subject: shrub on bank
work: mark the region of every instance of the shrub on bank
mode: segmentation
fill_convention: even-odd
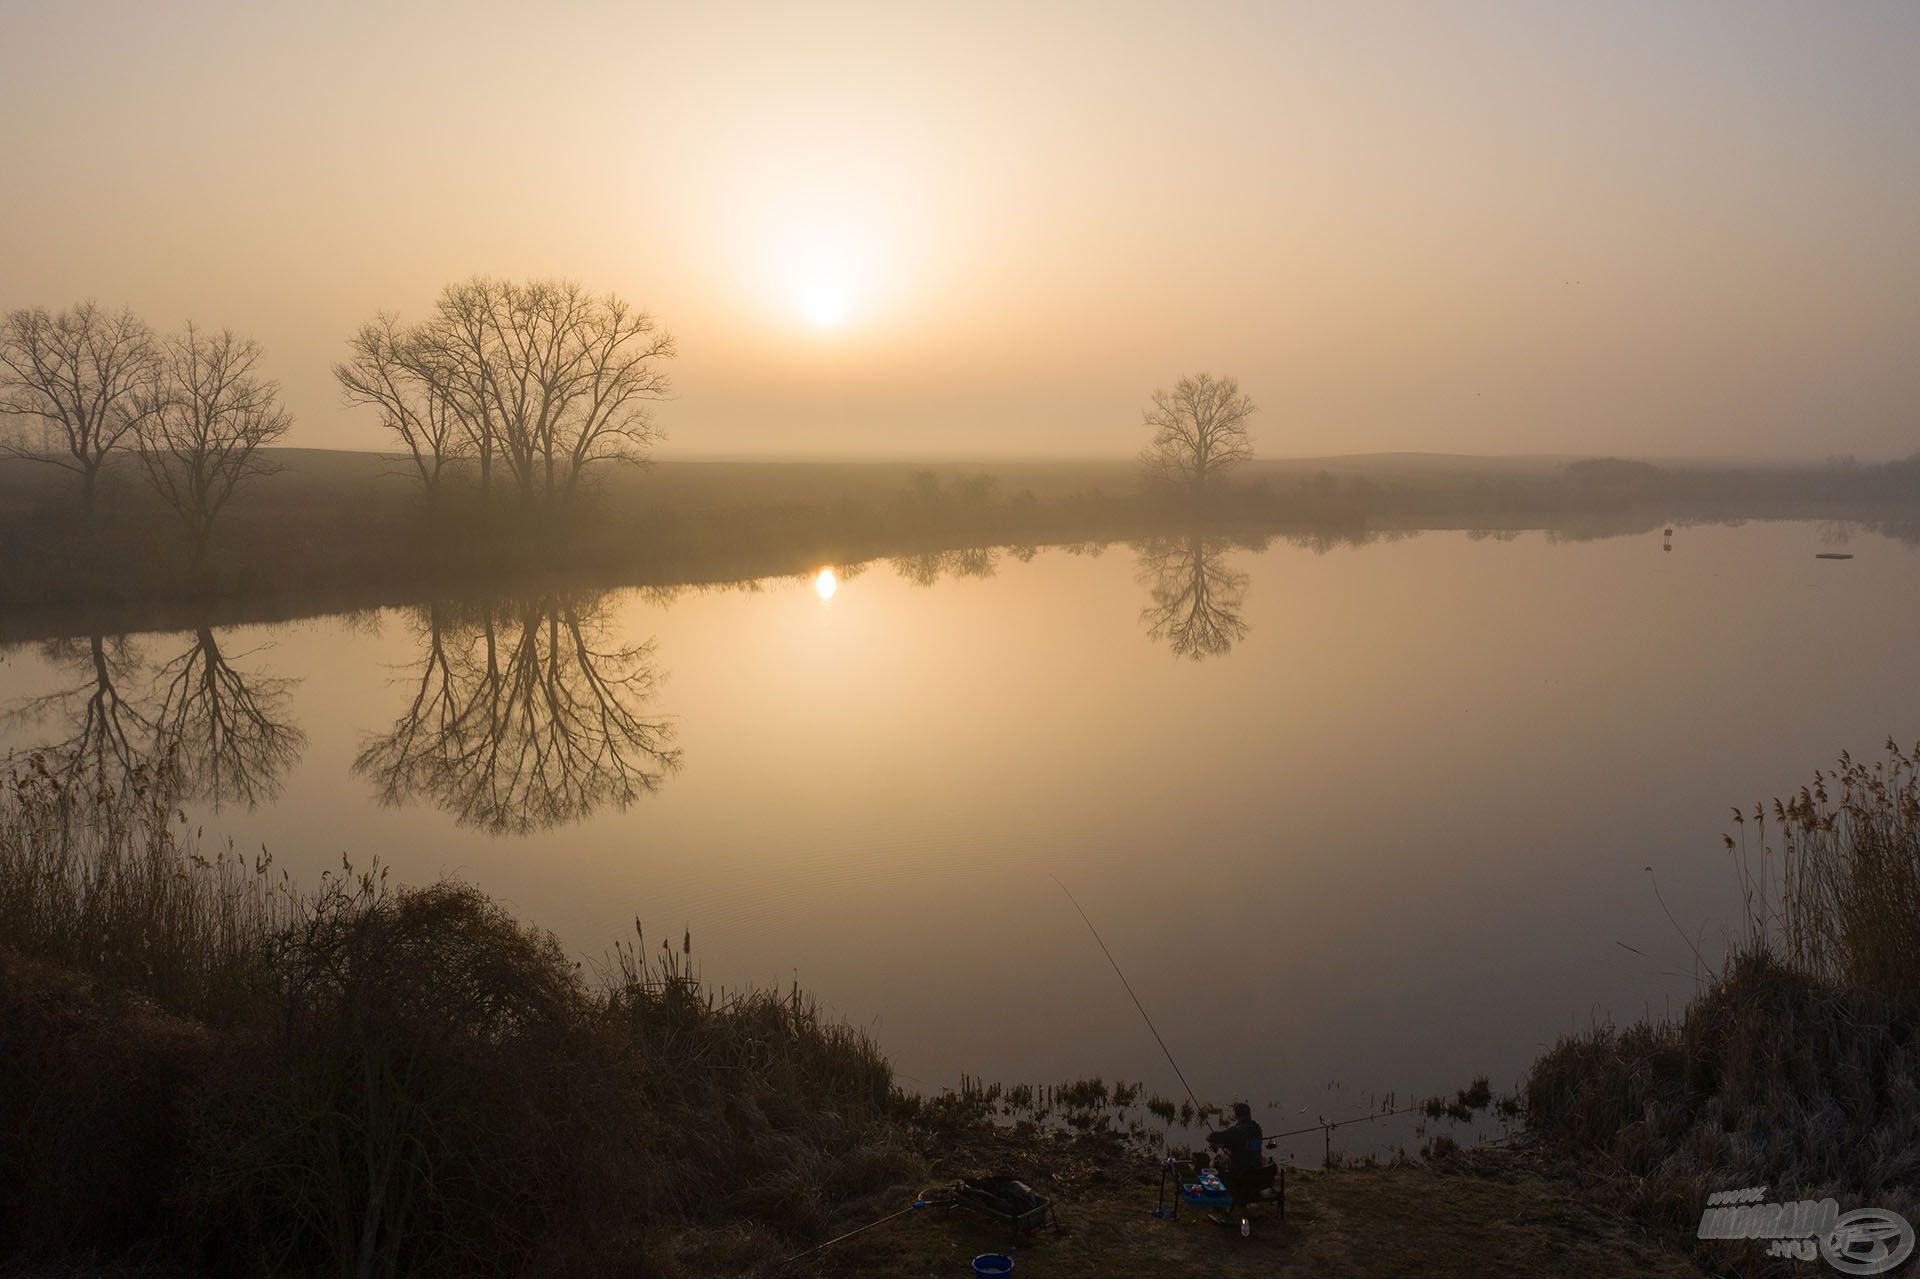
[[[1529,1129],[1575,1157],[1612,1195],[1663,1227],[1693,1234],[1711,1191],[1765,1186],[1781,1200],[1834,1197],[1842,1207],[1883,1206],[1920,1222],[1920,944],[1920,793],[1915,752],[1888,744],[1888,758],[1871,766],[1843,757],[1840,766],[1771,808],[1778,846],[1767,843],[1766,807],[1755,811],[1747,845],[1731,840],[1749,913],[1746,936],[1719,974],[1677,1021],[1606,1027],[1566,1038],[1536,1062],[1525,1088]]]
[[[1591,1159],[1602,1174],[1624,1180],[1633,1208],[1669,1227],[1692,1233],[1710,1191],[1755,1186],[1775,1187],[1785,1198],[1836,1197],[1845,1207],[1873,1204],[1904,1211],[1920,1205],[1920,1025],[1878,992],[1842,986],[1796,971],[1765,951],[1741,955],[1677,1022],[1602,1029],[1565,1039],[1537,1061],[1525,1086],[1529,1128]]]
[[[469,885],[392,888],[379,873],[334,875],[304,894],[265,871],[202,858],[149,791],[76,798],[30,765],[0,798],[0,1051],[0,1260],[112,1257],[226,1273],[454,1274],[603,1272],[664,1267],[671,1252],[762,1258],[819,1229],[836,1203],[918,1176],[920,1159],[902,1123],[888,1063],[862,1033],[828,1020],[801,991],[720,993],[701,982],[689,948],[618,946],[601,974],[586,975],[547,933],[525,926]]]

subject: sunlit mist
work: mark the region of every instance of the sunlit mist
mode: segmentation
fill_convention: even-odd
[[[579,280],[651,311],[682,344],[663,448],[696,453],[1132,456],[1141,398],[1187,370],[1230,371],[1263,410],[1262,456],[1386,452],[1891,457],[1911,453],[1920,374],[1909,340],[1920,323],[1919,5],[1375,5],[647,7],[582,1],[557,22],[540,6],[494,8],[485,21],[449,22],[434,7],[193,3],[144,6],[11,5],[0,20],[0,110],[22,126],[0,138],[13,195],[0,211],[1,305],[125,304],[162,327],[211,316],[260,340],[293,420],[287,446],[378,449],[378,423],[342,406],[328,369],[347,334],[382,310],[419,317],[446,283],[476,274]]]

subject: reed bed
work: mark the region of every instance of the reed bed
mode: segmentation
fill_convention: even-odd
[[[1846,756],[1792,796],[1735,815],[1740,834],[1726,837],[1745,906],[1745,924],[1725,963],[1679,1019],[1602,1027],[1565,1038],[1535,1064],[1524,1090],[1529,1127],[1552,1148],[1573,1156],[1599,1192],[1665,1228],[1692,1237],[1711,1191],[1766,1186],[1777,1200],[1834,1197],[1844,1209],[1879,1205],[1920,1221],[1920,829],[1919,753],[1888,742],[1886,758],[1868,764]],[[1751,1273],[1787,1272],[1793,1261],[1770,1261],[1746,1242],[1698,1244],[1711,1264]]]
[[[1748,856],[1741,859],[1750,915],[1756,915],[1756,929],[1777,937],[1780,948],[1795,967],[1838,983],[1882,992],[1902,1004],[1920,1003],[1920,744],[1906,752],[1889,739],[1884,759],[1867,764],[1843,754],[1836,769],[1819,772],[1792,797],[1772,801],[1773,828],[1779,834],[1780,887],[1770,898],[1763,870],[1758,886]],[[1769,856],[1763,811],[1757,808],[1754,822],[1763,860]]]
[[[250,860],[228,845],[207,856],[172,799],[176,787],[169,761],[135,769],[123,791],[84,792],[68,784],[36,753],[13,766],[0,794],[0,944],[148,995],[163,1006],[214,1024],[226,1024],[254,1005],[273,939],[291,918],[298,904],[291,885],[264,852]]]

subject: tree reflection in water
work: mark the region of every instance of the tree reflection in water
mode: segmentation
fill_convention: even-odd
[[[1230,538],[1194,532],[1185,536],[1152,538],[1136,544],[1139,580],[1149,591],[1149,605],[1140,612],[1150,638],[1165,644],[1174,655],[1196,661],[1226,654],[1249,630],[1242,613],[1250,575],[1227,567],[1225,555],[1235,545]]]
[[[524,834],[580,820],[605,804],[621,809],[658,786],[681,762],[670,720],[645,714],[660,682],[652,641],[623,645],[614,640],[602,597],[584,601],[550,595],[471,609],[435,604],[417,616],[422,650],[409,706],[386,734],[367,741],[354,764],[355,773],[374,782],[379,801],[394,805],[425,799],[451,814],[458,823],[504,834]]]
[[[304,749],[307,738],[290,720],[291,691],[297,682],[291,678],[244,674],[231,664],[209,627],[197,629],[193,644],[157,670],[158,705],[154,715],[155,739],[163,754],[173,751],[184,798],[207,801],[218,811],[223,803],[241,802],[249,809],[278,795],[283,778]]]
[[[943,577],[984,579],[993,577],[997,570],[997,555],[994,547],[976,547],[923,552],[892,557],[890,563],[900,576],[916,586],[931,587]]]
[[[66,785],[92,795],[122,788],[136,769],[146,762],[151,725],[132,700],[139,695],[140,656],[129,637],[96,635],[85,638],[58,638],[41,645],[43,658],[70,676],[70,682],[45,694],[21,699],[7,710],[7,725],[61,721],[69,728],[66,736],[25,751],[41,755],[50,770]]]
[[[156,774],[162,766],[179,802],[207,802],[216,810],[237,802],[250,809],[278,794],[285,775],[304,749],[306,738],[290,718],[291,692],[297,680],[242,671],[233,664],[209,626],[195,629],[187,646],[172,658],[150,669],[129,637],[100,635],[51,641],[42,648],[48,661],[74,673],[73,684],[22,702],[9,712],[8,720],[40,722],[63,718],[70,727],[66,737],[34,748],[62,780],[93,794],[126,788],[139,771]]]

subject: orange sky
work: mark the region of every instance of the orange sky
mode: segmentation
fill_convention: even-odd
[[[377,447],[373,421],[341,406],[327,370],[353,327],[382,308],[421,316],[441,283],[472,273],[568,275],[647,305],[681,338],[677,399],[661,413],[673,453],[1126,454],[1139,446],[1138,407],[1152,389],[1196,368],[1236,374],[1259,403],[1259,451],[1274,455],[1386,450],[1889,456],[1920,449],[1920,6],[1895,4],[943,5],[850,6],[25,4],[0,2],[0,306],[126,301],[158,324],[227,323],[261,338],[298,421],[289,444]]]

